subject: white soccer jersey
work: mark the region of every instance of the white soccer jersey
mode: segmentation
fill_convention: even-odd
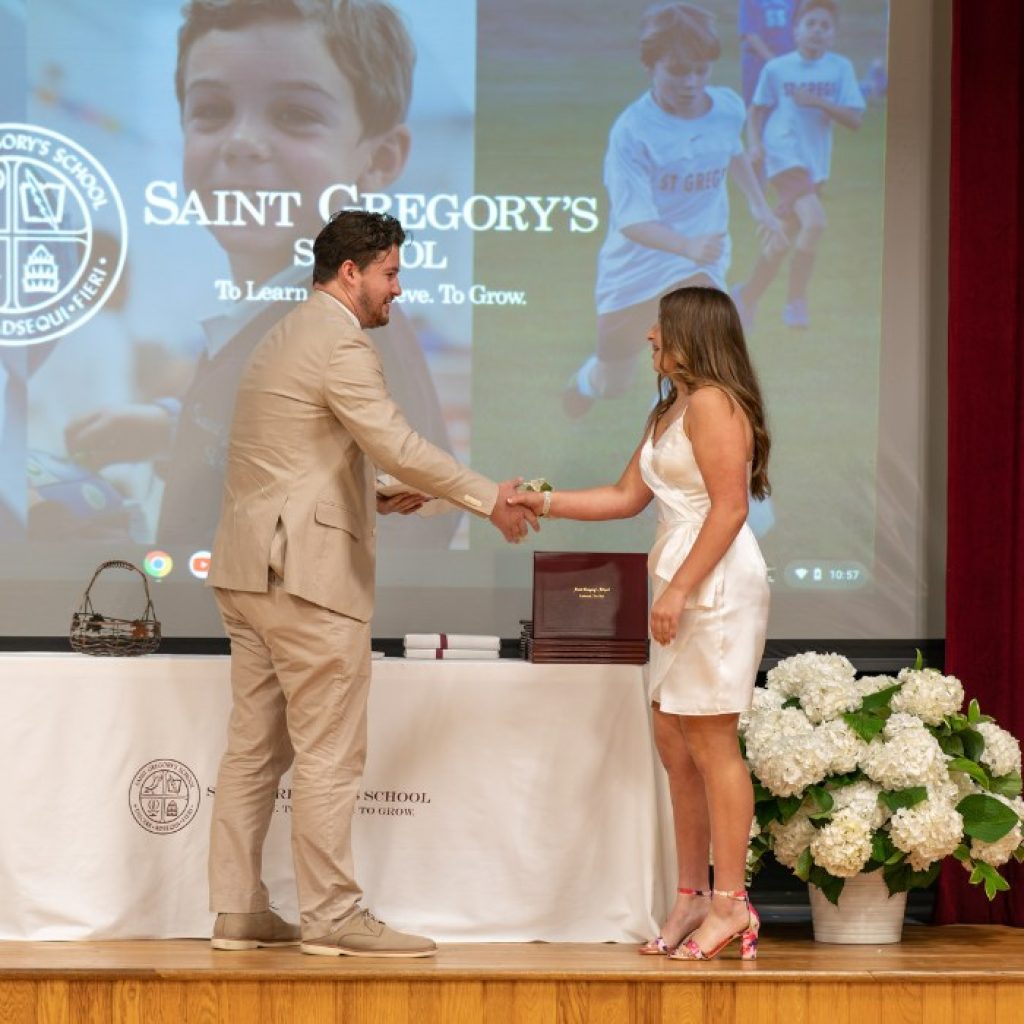
[[[709,86],[710,109],[701,117],[691,119],[672,115],[660,108],[648,91],[621,114],[611,129],[604,168],[605,183],[610,201],[609,232],[598,257],[596,291],[597,313],[610,313],[655,297],[685,278],[704,272],[723,290],[731,252],[728,236],[721,256],[712,264],[697,263],[687,258],[632,242],[622,234],[623,227],[657,221],[686,237],[728,232],[729,214],[727,179],[730,161],[743,150],[741,136],[745,115],[744,103],[732,89]]]
[[[766,173],[770,177],[790,168],[802,167],[807,169],[814,184],[824,181],[829,177],[832,143],[832,118],[817,108],[799,106],[791,96],[796,89],[805,88],[841,107],[864,110],[865,102],[850,60],[835,53],[827,53],[815,60],[804,59],[796,50],[765,63],[753,97],[753,105],[773,108],[764,125],[763,136],[766,160]]]

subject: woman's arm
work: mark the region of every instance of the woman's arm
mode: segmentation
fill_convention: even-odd
[[[651,608],[651,634],[658,643],[669,644],[675,637],[686,598],[723,557],[742,527],[748,512],[747,464],[750,441],[750,427],[743,413],[724,392],[712,386],[697,389],[690,397],[685,424],[701,474],[710,498],[710,508],[691,550],[666,588]]]
[[[595,521],[630,518],[636,515],[648,505],[653,496],[640,474],[639,463],[642,442],[637,448],[619,480],[616,484],[580,490],[518,493],[508,498],[508,503],[525,506],[537,515],[585,521]]]

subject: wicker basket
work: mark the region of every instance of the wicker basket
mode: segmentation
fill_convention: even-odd
[[[126,561],[114,560],[102,563],[96,570],[84,593],[79,610],[73,614],[70,630],[70,644],[75,651],[96,656],[135,656],[154,652],[158,649],[161,639],[161,626],[155,615],[146,575],[136,566]],[[114,618],[97,613],[92,606],[90,592],[100,574],[109,568],[119,568],[137,573],[142,578],[147,603],[141,616],[132,620]]]

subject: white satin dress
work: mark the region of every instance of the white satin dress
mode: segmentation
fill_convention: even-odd
[[[697,716],[744,712],[750,707],[757,672],[764,649],[769,606],[769,590],[766,565],[752,531],[745,523],[723,557],[687,598],[675,640],[663,646],[652,639],[649,672],[649,697],[666,713]],[[655,601],[688,555],[709,509],[710,500],[680,416],[654,445],[650,435],[641,449],[640,472],[658,504],[657,535],[647,563]]]

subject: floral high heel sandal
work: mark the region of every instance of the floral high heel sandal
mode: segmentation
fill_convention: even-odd
[[[749,895],[746,890],[733,891],[712,889],[710,894],[724,897],[745,903],[748,910],[748,922],[745,927],[729,935],[712,950],[704,952],[692,937],[682,942],[676,950],[668,954],[669,958],[679,960],[711,960],[735,940],[740,939],[740,955],[743,960],[755,960],[757,955],[760,920],[758,913],[750,902]]]
[[[637,951],[642,955],[671,955],[674,949],[679,948],[670,946],[660,934],[641,945]],[[696,889],[681,887],[676,892],[681,895],[706,897],[711,895],[710,890]]]

